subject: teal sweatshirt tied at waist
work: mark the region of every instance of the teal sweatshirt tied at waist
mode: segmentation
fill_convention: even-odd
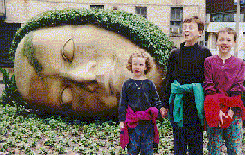
[[[183,127],[183,97],[185,92],[193,92],[195,100],[196,106],[198,113],[198,117],[200,118],[202,126],[204,123],[204,92],[201,83],[196,83],[180,85],[180,83],[176,80],[175,79],[173,83],[171,83],[171,94],[169,99],[169,103],[172,104],[174,104],[174,108],[173,112],[174,122],[178,122],[177,123],[179,127]],[[174,101],[174,103],[171,103],[171,101]]]

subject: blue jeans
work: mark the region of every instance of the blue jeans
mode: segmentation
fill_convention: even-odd
[[[129,155],[136,155],[140,153],[142,154],[140,155],[153,155],[153,150],[154,132],[154,126],[152,122],[153,121],[140,121],[136,127],[134,128],[128,128],[129,132],[129,143],[127,147]]]
[[[208,144],[208,150],[210,155],[220,155],[221,153],[223,142],[223,140],[225,140],[225,144],[227,148],[227,151],[228,155],[239,155],[241,154],[242,136],[242,121],[241,117],[237,116],[234,116],[234,119],[230,126],[228,128],[224,129],[216,127],[207,127],[207,132],[209,141]]]

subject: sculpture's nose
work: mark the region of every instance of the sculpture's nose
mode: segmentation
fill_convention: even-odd
[[[90,80],[96,80],[95,70],[96,65],[96,61],[89,61],[89,62],[85,64],[75,68],[76,69],[68,70],[69,71],[65,70],[60,70],[60,74],[61,76],[69,79],[74,81],[81,82],[87,81]]]
[[[114,68],[113,61],[105,56],[105,57],[90,58],[95,60],[93,61],[91,61],[83,62],[82,65],[80,65],[71,70],[60,70],[59,72],[61,76],[72,80],[77,82],[81,82],[95,80],[99,83],[105,83],[102,81],[106,79],[103,78],[106,78],[111,70]],[[73,61],[75,50],[75,43],[73,39],[71,38],[69,39],[68,39],[62,48],[62,55],[63,59],[71,63]],[[80,59],[82,60],[84,61],[84,59]]]
[[[112,85],[108,84],[112,81],[109,80],[111,75],[112,74],[113,74],[114,65],[111,65],[112,61],[108,60],[102,60],[100,61],[89,61],[71,70],[60,70],[60,76],[64,77],[65,78],[69,80],[67,81],[72,81],[77,83],[76,85],[78,86],[85,91],[96,94],[99,93],[98,95],[102,97],[101,100],[106,100],[103,102],[110,103],[115,100],[110,97],[113,93]],[[74,92],[73,91],[73,87],[68,87],[63,90],[62,97],[62,102],[63,104],[67,104],[71,103],[73,99],[73,95],[71,95],[75,92],[77,93],[77,88],[79,87],[74,87]]]
[[[86,64],[80,66],[72,70],[60,70],[60,76],[70,80],[75,81],[79,83],[81,83],[87,81],[95,80],[94,67],[95,69],[96,63],[95,61],[91,61]],[[64,89],[61,96],[62,102],[64,104],[69,104],[71,103],[73,99],[72,90],[70,87],[68,87]]]
[[[109,59],[102,59],[104,60],[93,61],[89,61],[71,70],[60,70],[60,76],[79,83],[87,83],[90,81],[96,81],[99,87],[103,89],[105,89],[105,93],[110,94],[109,82],[110,76],[112,76],[114,68],[114,65],[112,65],[112,61]],[[95,87],[90,87],[88,85],[86,89],[92,89]],[[93,90],[90,91],[93,92]]]
[[[66,69],[59,69],[57,70],[60,77],[67,79],[76,83],[76,86],[69,86],[63,90],[62,95],[62,102],[65,103],[71,103],[73,99],[74,96],[72,94],[77,91],[78,87],[84,90],[91,93],[100,93],[100,95],[109,96],[112,94],[111,85],[109,85],[109,81],[110,77],[113,73],[114,68],[115,64],[114,57],[111,58],[107,55],[97,54],[89,55],[87,58],[91,60],[86,60],[82,58],[78,60],[79,55],[81,51],[76,51],[79,54],[75,56],[77,56],[76,61],[74,61],[74,54],[76,49],[83,49],[79,46],[81,48],[75,48],[75,43],[73,39],[71,38],[72,39],[68,39],[62,48],[61,53],[62,51],[62,56],[64,60],[69,62],[72,66],[75,66],[71,69],[72,68]],[[87,51],[82,51],[83,52],[87,53],[85,52]],[[101,90],[98,92],[97,91],[97,90]],[[104,91],[102,92],[101,92],[102,89]]]

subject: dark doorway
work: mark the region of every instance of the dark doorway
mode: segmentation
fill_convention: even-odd
[[[11,45],[13,39],[16,32],[21,26],[21,24],[19,23],[10,23],[0,22],[0,67],[12,67],[14,66],[13,61],[12,62],[9,58],[9,49]]]

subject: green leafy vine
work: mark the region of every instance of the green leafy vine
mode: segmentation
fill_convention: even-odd
[[[138,15],[133,14],[122,11],[108,10],[102,10],[72,9],[68,9],[66,10],[54,10],[48,11],[34,17],[29,21],[28,21],[24,27],[18,30],[14,38],[9,52],[11,60],[14,60],[14,55],[19,43],[29,32],[39,29],[39,28],[52,27],[63,25],[81,25],[90,24],[97,25],[107,30],[115,32],[127,38],[140,47],[147,50],[160,66],[166,66],[166,61],[168,58],[171,49],[173,45],[173,42],[169,41],[168,37],[164,34],[160,28],[154,24],[143,17]],[[31,60],[32,64],[37,72],[39,72],[42,70],[42,66],[34,60]],[[35,57],[30,55],[35,53],[33,52],[29,54],[30,59]],[[28,55],[27,53],[24,55]]]

